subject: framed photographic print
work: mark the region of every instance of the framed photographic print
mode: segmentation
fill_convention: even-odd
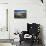
[[[26,10],[14,10],[14,18],[26,18]]]

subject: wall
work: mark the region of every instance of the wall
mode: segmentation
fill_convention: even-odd
[[[41,24],[43,28],[43,32],[45,44],[46,44],[46,35],[45,37],[46,31],[46,22],[45,9],[45,3],[43,5],[40,0],[9,0],[8,3],[9,1],[8,9],[9,7],[8,11],[9,9],[8,14],[8,19],[9,17],[8,21],[9,19],[8,25],[9,23],[8,27],[9,25],[9,29],[8,29],[10,33],[11,38],[13,38],[13,34],[17,29],[20,33],[22,30],[27,30],[26,26],[27,28],[27,23],[31,23],[35,22],[36,23],[40,23]],[[24,9],[27,10],[27,18],[25,19],[14,19],[14,10],[18,9],[16,10],[20,9]],[[6,0],[4,1],[2,0],[1,2],[8,2]],[[45,0],[43,1],[45,2]]]
[[[6,4],[0,4],[0,39],[8,39],[9,37],[9,32],[5,31],[7,30],[7,13],[8,5]]]
[[[7,7],[8,9],[7,4],[1,4],[3,3],[7,3],[9,1],[7,0],[0,0],[0,28],[3,28],[2,32],[0,29],[0,39],[9,39],[9,32],[6,31],[6,17],[7,15],[6,12]],[[13,46],[9,43],[0,43],[0,46]],[[4,30],[5,30],[5,31],[4,32]]]
[[[42,26],[44,38],[45,44],[46,42],[46,35],[45,37],[46,29],[46,22],[45,9],[45,3],[43,5],[40,0],[12,0],[10,1],[9,2],[9,31],[11,32],[10,35],[12,39],[13,37],[13,33],[17,30],[20,32],[24,30],[24,31],[27,30],[27,23],[40,23]],[[23,19],[14,19],[14,10],[18,10],[21,9],[19,10],[23,9],[27,10],[27,18]],[[43,1],[45,2],[45,0]]]
[[[16,0],[18,1],[12,0],[14,1],[9,2],[9,23],[10,27],[9,28],[11,32],[14,32],[16,30],[20,30],[20,31],[28,29],[25,27],[27,26],[27,22],[32,23],[33,22],[40,23],[44,24],[40,21],[43,20],[45,18],[44,11],[43,13],[44,7],[40,1],[41,0],[37,1],[39,0],[30,0],[32,1],[28,0],[18,0],[20,1]],[[20,9],[24,9],[27,10],[27,18],[23,19],[14,19],[14,10],[18,9],[16,10]],[[12,19],[11,20],[11,18],[12,18]]]
[[[8,3],[8,0],[0,0],[0,3]]]
[[[18,30],[18,31],[27,30],[27,23],[34,23],[32,22],[36,23],[40,23],[42,26],[43,30],[43,34],[45,45],[46,43],[46,35],[45,37],[46,31],[46,22],[45,9],[45,3],[43,5],[40,0],[13,0],[9,2],[9,31],[11,32],[10,35],[11,33],[11,38],[13,38],[13,33]],[[25,19],[14,19],[14,10],[18,10],[19,8],[20,10],[23,9],[27,10],[27,18]],[[45,0],[43,1],[45,2]]]

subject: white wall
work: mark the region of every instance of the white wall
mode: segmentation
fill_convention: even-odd
[[[6,4],[0,4],[0,39],[8,39],[9,37],[9,32],[7,30],[6,32],[7,28],[7,13],[8,5]]]
[[[11,36],[13,36],[13,34],[17,29],[19,32],[23,30],[27,30],[27,23],[40,23],[42,25],[43,29],[44,40],[46,43],[46,35],[45,37],[46,31],[46,21],[45,8],[45,3],[43,5],[40,0],[13,0],[9,1],[9,30],[11,33],[10,32]],[[20,9],[24,10],[22,9],[27,10],[27,18],[23,19],[14,19],[14,10],[22,10]],[[45,2],[45,0],[43,1]],[[14,37],[10,37],[12,38]]]
[[[0,0],[0,3],[8,3],[8,0]]]
[[[9,1],[7,0],[0,0],[0,28],[3,28],[2,32],[0,29],[0,39],[9,39],[9,32],[6,31],[6,21],[7,17],[6,19],[7,14],[6,13],[6,9],[8,8],[7,4],[1,4],[3,3],[7,3]],[[0,43],[0,46],[13,46],[9,43]],[[5,31],[4,32],[4,30],[5,30]]]
[[[9,30],[11,33],[10,32],[11,36],[13,36],[13,34],[16,30],[20,31],[25,30],[27,30],[26,26],[27,28],[27,23],[33,23],[34,22],[39,23],[43,26],[43,30],[45,45],[46,43],[46,35],[45,37],[46,33],[46,21],[45,10],[45,2],[44,4],[44,5],[42,4],[40,0],[10,0],[8,1],[9,3],[8,7],[9,5],[9,13],[8,11],[9,15],[8,13],[9,19],[8,18],[9,22]],[[27,18],[25,19],[14,19],[14,10],[20,10],[18,9],[23,9],[27,10]],[[5,0],[6,1],[3,0],[1,1],[0,2],[8,2]],[[46,1],[44,0],[44,2]],[[12,38],[14,37],[10,37]]]

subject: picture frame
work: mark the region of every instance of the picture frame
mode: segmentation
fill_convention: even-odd
[[[14,18],[26,18],[27,11],[25,10],[14,10]]]

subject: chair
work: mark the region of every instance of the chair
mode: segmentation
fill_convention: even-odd
[[[40,24],[33,23],[31,24],[28,23],[27,26],[27,31],[28,31],[31,36],[32,34],[33,41],[37,41],[39,44],[39,38],[40,28]]]
[[[18,35],[20,36],[20,45],[22,41],[25,41],[24,35],[27,34],[31,35],[32,36],[29,41],[30,41],[33,46],[33,44],[34,42],[39,43],[40,38],[39,40],[40,27],[40,24],[33,23],[31,24],[27,23],[27,31],[22,31],[22,34]],[[27,37],[26,41],[28,39]]]

